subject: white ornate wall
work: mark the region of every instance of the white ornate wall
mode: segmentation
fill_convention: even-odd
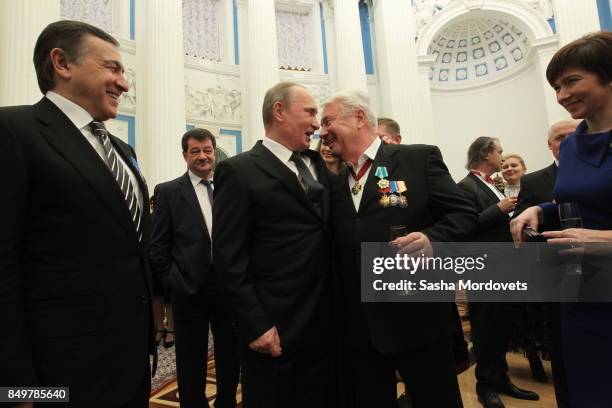
[[[480,134],[500,136],[506,148],[524,154],[531,170],[549,163],[549,154],[541,140],[549,123],[566,115],[543,79],[547,63],[559,45],[596,28],[597,10],[591,3],[576,13],[571,12],[576,0],[410,0],[321,0],[166,0],[184,9],[182,18],[162,19],[163,26],[148,28],[182,34],[184,47],[167,48],[169,38],[152,44],[133,35],[139,25],[136,11],[152,6],[149,0],[44,0],[64,17],[87,21],[103,27],[120,40],[130,91],[122,97],[119,117],[108,124],[117,135],[135,146],[151,184],[173,178],[183,166],[179,143],[183,125],[205,127],[219,135],[219,145],[231,155],[247,149],[263,135],[260,113],[263,91],[278,80],[293,80],[306,86],[320,103],[333,91],[353,87],[367,90],[372,98],[375,113],[399,119],[406,143],[439,143],[455,177],[462,176],[463,155],[470,141]],[[0,103],[27,103],[39,96],[30,65],[32,48],[23,46],[23,53],[11,48],[17,38],[30,43],[37,36],[44,18],[30,0],[3,0],[0,16],[0,41],[5,57],[0,63]],[[155,123],[183,105],[184,118],[174,118],[173,130],[158,136],[149,134]],[[161,64],[160,69],[152,70],[139,65],[138,50],[148,53],[150,64]],[[180,74],[183,85],[165,90],[163,85]],[[161,90],[153,102],[147,95],[153,87]],[[13,92],[13,82],[28,92]],[[257,6],[273,4],[264,14]],[[161,105],[173,108],[153,114]],[[154,102],[156,109],[142,109]],[[181,68],[163,68],[170,63]],[[141,21],[141,29],[151,21]],[[556,24],[557,34],[550,28]],[[472,43],[475,36],[481,43]]]

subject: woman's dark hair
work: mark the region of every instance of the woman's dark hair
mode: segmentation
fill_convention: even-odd
[[[566,45],[557,51],[552,58],[546,70],[546,77],[551,87],[565,71],[571,69],[581,69],[592,73],[596,75],[602,85],[609,84],[612,80],[612,32],[608,31],[601,31],[586,35]]]

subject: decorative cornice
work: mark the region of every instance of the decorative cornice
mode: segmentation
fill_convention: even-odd
[[[188,68],[205,72],[218,74],[240,78],[240,66],[237,65],[215,62],[189,56],[185,56],[185,68]]]

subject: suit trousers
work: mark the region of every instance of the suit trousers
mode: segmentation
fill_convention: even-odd
[[[326,350],[317,348],[305,351],[300,351],[292,355],[282,355],[277,358],[250,350],[248,347],[242,347],[241,352],[241,360],[243,368],[242,388],[243,404],[244,408],[314,408],[330,408],[335,407],[334,400],[336,390],[332,389],[330,373],[332,369],[331,357]]]
[[[477,382],[476,387],[477,393],[483,393],[487,391],[495,390],[497,386],[508,382],[506,355],[508,344],[508,308],[506,303],[480,302],[469,302],[469,312],[476,364],[475,373]]]
[[[397,408],[397,396],[396,369],[406,384],[407,394],[412,399],[412,408],[427,408],[432,407],[459,408],[463,407],[457,377],[455,373],[455,358],[453,352],[453,339],[449,338],[421,348],[391,355],[382,355],[371,347],[366,351],[355,351],[347,353],[346,373],[348,396],[348,407],[353,408]]]
[[[173,293],[173,309],[175,320],[175,335],[177,378],[181,408],[194,408],[209,407],[205,393],[207,370],[208,348],[208,329],[210,324],[213,336],[217,386],[217,397],[214,404],[215,408],[234,408],[236,404],[236,390],[239,379],[240,369],[237,340],[232,321],[219,294],[208,294],[203,291],[191,296],[184,295],[178,296]]]

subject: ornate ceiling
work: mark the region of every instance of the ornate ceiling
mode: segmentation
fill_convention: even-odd
[[[430,76],[431,83],[443,87],[463,87],[481,81],[503,76],[512,71],[524,63],[529,51],[530,46],[527,38],[521,30],[513,25],[501,19],[485,18],[474,18],[455,23],[442,30],[434,39],[430,45],[428,53],[436,57],[436,61],[431,69]]]

